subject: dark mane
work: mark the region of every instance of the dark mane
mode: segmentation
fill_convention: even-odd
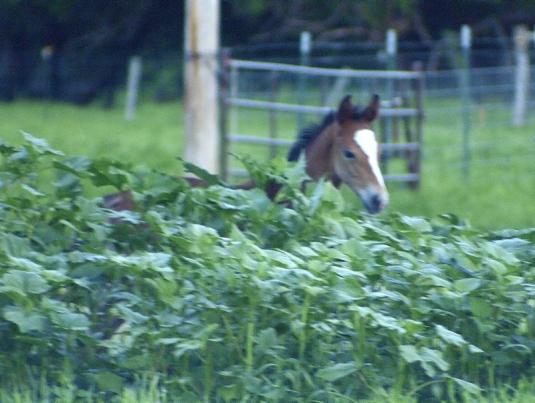
[[[297,161],[302,151],[320,135],[323,131],[326,128],[334,122],[336,115],[334,111],[331,111],[324,117],[322,122],[318,124],[313,124],[308,126],[301,130],[295,142],[292,146],[289,152],[287,157],[288,161]]]
[[[316,139],[323,131],[325,129],[335,121],[336,117],[336,112],[331,110],[323,119],[321,123],[310,125],[301,130],[295,142],[290,149],[287,157],[288,161],[297,161],[302,151]],[[358,120],[362,119],[366,108],[361,106],[355,105],[352,111],[352,120]]]

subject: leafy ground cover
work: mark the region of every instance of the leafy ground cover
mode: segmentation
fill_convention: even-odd
[[[285,184],[278,201],[292,200],[292,205],[271,202],[261,190],[234,190],[210,175],[201,174],[214,185],[206,189],[190,188],[186,182],[155,171],[133,168],[124,163],[84,157],[66,157],[43,141],[27,134],[21,146],[0,145],[0,331],[0,382],[5,391],[18,391],[21,384],[41,385],[50,398],[70,390],[76,398],[123,399],[130,386],[146,382],[145,393],[165,393],[173,401],[350,401],[381,396],[402,396],[425,401],[474,399],[535,375],[535,230],[505,230],[489,233],[479,232],[450,214],[428,219],[392,213],[376,218],[355,211],[331,185],[322,181],[302,193],[303,166],[288,166],[280,159],[265,167],[243,161],[259,184],[273,179]],[[91,196],[93,188],[133,190],[138,209],[119,212],[103,209],[101,198]]]

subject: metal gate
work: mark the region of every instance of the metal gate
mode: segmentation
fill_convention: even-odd
[[[275,156],[280,148],[287,148],[292,145],[297,134],[304,124],[304,116],[315,115],[316,120],[333,109],[345,93],[367,95],[378,93],[382,99],[377,132],[382,150],[382,167],[386,181],[405,182],[413,189],[418,188],[421,178],[422,128],[423,112],[423,73],[416,65],[413,71],[387,71],[320,68],[285,64],[228,59],[223,63],[226,82],[222,89],[222,137],[221,172],[225,178],[244,175],[246,171],[229,165],[229,153],[237,144],[248,144],[269,147],[269,157]],[[259,130],[238,128],[239,113],[246,114],[247,119],[257,119],[260,111],[267,113],[267,124]],[[281,135],[279,121],[281,114],[296,114],[295,127],[292,134]],[[398,172],[401,163],[395,161],[401,161],[402,172]],[[396,171],[390,172],[392,166]]]

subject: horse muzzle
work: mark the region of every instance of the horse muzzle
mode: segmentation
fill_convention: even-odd
[[[362,192],[357,192],[362,201],[367,211],[372,214],[376,214],[380,212],[386,208],[389,201],[388,195],[385,191],[380,193],[374,190],[368,189]]]

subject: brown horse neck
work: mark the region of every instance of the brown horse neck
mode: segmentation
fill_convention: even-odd
[[[331,156],[335,132],[335,127],[333,126],[337,124],[336,121],[323,131],[305,150],[306,160],[306,172],[312,179],[317,180],[325,176],[332,180],[335,185],[339,184],[339,180],[334,173],[334,169]]]

